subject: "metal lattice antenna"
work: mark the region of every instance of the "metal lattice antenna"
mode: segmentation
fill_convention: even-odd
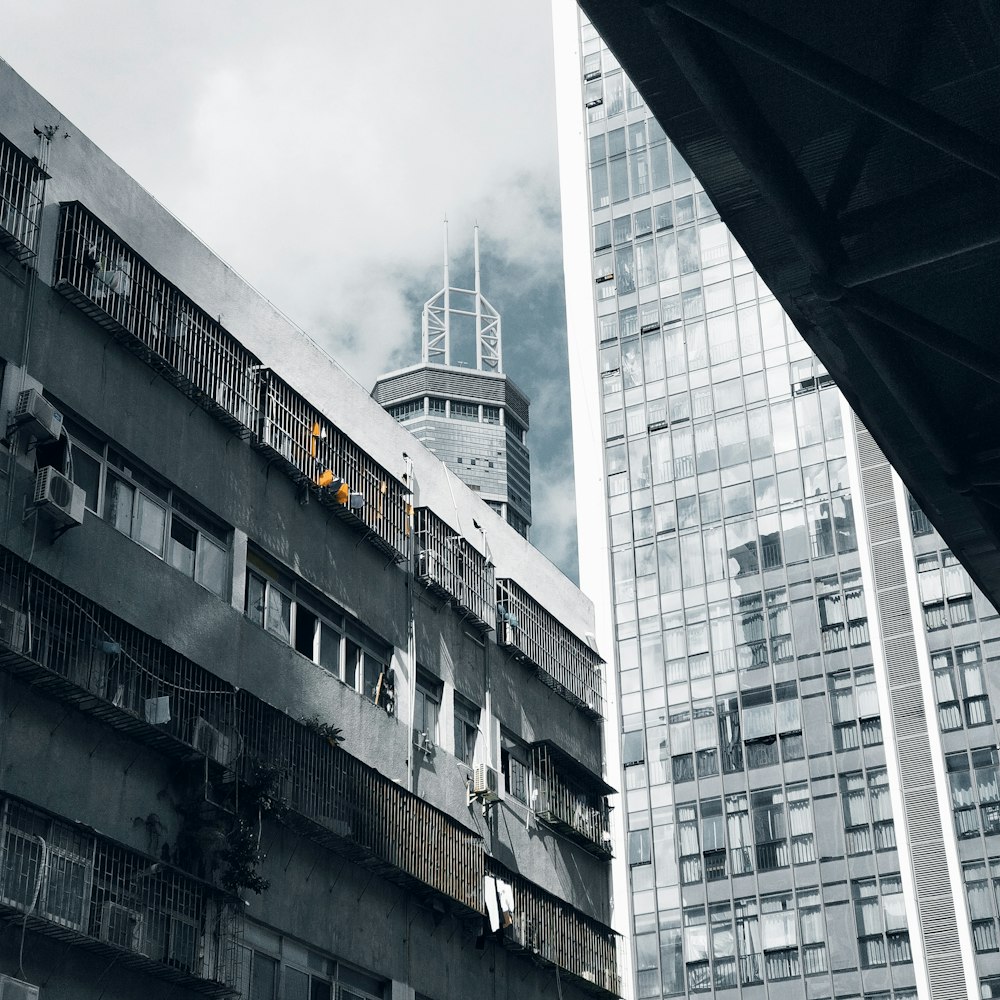
[[[502,373],[501,316],[481,293],[479,234],[478,223],[474,228],[474,290],[451,287],[449,275],[448,224],[445,218],[444,229],[444,287],[424,304],[422,318],[422,359],[424,363],[450,364],[450,328],[452,315],[474,317],[476,337],[476,366],[478,370]],[[464,307],[453,305],[453,294]]]
[[[444,286],[442,290],[425,302],[422,315],[422,363],[450,364],[450,296],[448,230],[448,221],[446,216],[444,220],[443,263]]]

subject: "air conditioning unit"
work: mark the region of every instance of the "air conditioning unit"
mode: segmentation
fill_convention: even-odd
[[[203,718],[198,716],[193,722],[192,741],[195,748],[223,765],[228,765],[231,759],[231,740]]]
[[[498,782],[498,774],[496,769],[486,764],[477,764],[474,769],[473,773],[472,794],[486,802],[499,801]]]
[[[39,987],[0,973],[0,1000],[39,1000]]]
[[[65,527],[71,527],[83,523],[85,505],[85,491],[75,484],[51,465],[39,470],[36,475],[33,506],[39,512],[50,518],[53,522]]]
[[[0,604],[0,643],[16,652],[22,652],[25,647],[26,625],[26,617],[24,613],[4,605]]]
[[[21,429],[27,429],[38,441],[58,440],[63,431],[63,415],[35,389],[27,389],[20,392],[17,398],[13,417],[15,425]]]
[[[142,916],[124,905],[111,901],[105,901],[101,908],[99,932],[100,939],[133,952],[141,952],[142,938]]]

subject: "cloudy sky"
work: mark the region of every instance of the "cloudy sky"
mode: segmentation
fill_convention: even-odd
[[[470,280],[472,226],[481,224],[484,292],[503,317],[505,370],[532,398],[533,542],[570,576],[576,577],[576,540],[569,433],[550,13],[546,2],[513,0],[501,6],[446,0],[421,5],[395,0],[368,5],[292,0],[280,5],[260,0],[107,0],[96,6],[69,0],[36,0],[7,9],[2,57],[250,282],[325,347],[368,388],[380,372],[419,360],[420,305],[441,286],[442,219],[449,217],[453,284]]]

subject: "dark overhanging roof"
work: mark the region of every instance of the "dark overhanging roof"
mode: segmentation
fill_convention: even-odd
[[[1000,131],[1000,13],[991,0],[812,0],[806,3],[784,0],[581,0],[581,6],[699,178],[730,228],[814,352],[820,357],[927,515],[994,604],[1000,605]]]

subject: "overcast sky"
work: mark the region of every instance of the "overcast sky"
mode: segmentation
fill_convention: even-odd
[[[481,224],[484,292],[503,317],[505,370],[532,399],[533,542],[575,580],[576,541],[570,440],[549,6],[536,0],[513,0],[500,6],[447,0],[369,4],[200,0],[106,0],[98,6],[67,0],[35,0],[6,9],[3,58],[231,265],[336,357],[368,389],[379,372],[419,361],[420,307],[441,285],[442,219],[449,218],[454,282],[470,281],[472,224]]]

